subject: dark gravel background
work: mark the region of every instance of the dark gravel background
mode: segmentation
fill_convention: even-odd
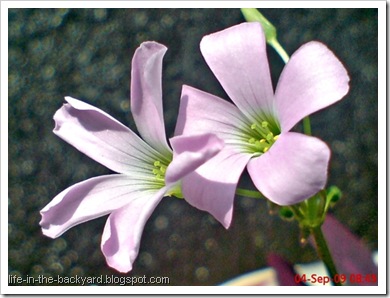
[[[48,276],[97,276],[101,274],[125,276],[107,267],[100,249],[100,239],[106,218],[98,219],[75,227],[56,240],[43,236],[39,227],[40,211],[55,195],[72,184],[94,176],[110,173],[107,169],[86,157],[52,133],[54,125],[53,115],[63,102],[63,97],[69,95],[83,100],[104,110],[135,130],[129,109],[129,90],[130,64],[134,51],[142,41],[154,40],[166,45],[169,49],[164,59],[163,86],[165,117],[168,136],[172,135],[175,124],[181,87],[184,83],[223,97],[227,97],[200,55],[199,44],[202,36],[245,21],[238,9],[9,9],[9,75],[8,79],[9,147],[9,226],[9,272],[20,276],[44,274]],[[262,9],[263,14],[277,27],[280,42],[290,54],[306,41],[319,40],[328,45],[344,63],[351,77],[351,89],[345,100],[311,117],[313,134],[323,139],[331,146],[333,153],[331,163],[329,184],[337,184],[343,191],[344,197],[331,212],[343,223],[364,240],[371,250],[377,249],[377,209],[378,205],[377,178],[377,105],[378,101],[377,42],[378,23],[377,9]],[[238,197],[235,202],[234,220],[231,228],[227,231],[207,214],[189,206],[184,200],[165,198],[150,218],[144,232],[139,256],[128,276],[168,276],[172,285],[215,285],[240,274],[266,266],[266,255],[271,252],[279,254],[291,262],[309,262],[318,259],[310,245],[303,248],[298,243],[299,231],[295,223],[289,223],[269,214],[265,202]],[[275,84],[284,64],[270,47],[268,54]],[[249,180],[242,182],[250,187]]]

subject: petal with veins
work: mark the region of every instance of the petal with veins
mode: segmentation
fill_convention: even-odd
[[[138,178],[135,176],[132,177],[119,174],[110,175],[95,177],[78,183],[66,189],[59,194],[47,205],[40,212],[42,216],[40,223],[43,233],[47,236],[54,238],[59,236],[69,229],[79,224],[105,215],[128,204],[133,200],[138,199],[146,199],[152,196],[159,190],[156,185],[147,181],[145,177]]]
[[[175,135],[183,134],[187,135],[208,133],[211,132],[220,138],[224,139],[225,143],[231,145],[235,145],[247,142],[248,137],[243,136],[243,130],[248,129],[251,125],[249,121],[240,111],[237,107],[223,99],[189,86],[183,85],[178,118],[176,126]]]
[[[274,115],[274,106],[273,104],[274,96],[266,50],[265,36],[260,24],[256,22],[243,23],[215,33],[205,36],[202,40],[200,45],[201,51],[207,63],[222,86],[231,99],[244,114],[253,122],[258,118],[260,112],[270,115]]]
[[[65,104],[55,113],[54,118],[56,125],[54,129],[54,133],[86,155],[110,169],[119,173],[128,173],[129,168],[137,169],[140,173],[149,172],[145,165],[152,165],[155,160],[164,157],[148,145],[133,132],[128,128],[112,117],[98,108],[78,100],[70,97],[65,97],[69,104]]]

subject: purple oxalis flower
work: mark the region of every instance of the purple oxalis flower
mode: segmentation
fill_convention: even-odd
[[[349,90],[349,78],[347,72],[341,63],[326,46],[318,42],[310,42],[297,49],[283,70],[275,91],[273,90],[267,58],[265,37],[260,23],[253,23],[243,23],[204,37],[200,45],[203,56],[220,83],[235,105],[220,98],[188,86],[183,87],[176,134],[212,132],[225,141],[225,146],[222,151],[191,174],[191,183],[183,183],[182,188],[184,196],[189,195],[191,204],[199,209],[208,211],[227,228],[231,222],[234,196],[239,178],[246,166],[256,188],[273,202],[280,205],[289,205],[297,203],[315,194],[325,186],[330,152],[328,146],[317,138],[290,131],[296,123],[308,115],[332,104],[342,98]]]
[[[141,236],[144,226],[154,209],[164,196],[172,196],[182,197],[180,185],[187,175],[220,151],[224,143],[213,134],[174,137],[169,140],[174,151],[167,144],[163,119],[161,78],[163,57],[167,49],[163,45],[153,42],[145,42],[135,52],[132,63],[131,96],[131,108],[137,128],[143,140],[128,128],[101,110],[71,97],[66,97],[67,103],[54,114],[55,125],[54,133],[85,154],[118,174],[99,176],[78,183],[66,189],[59,194],[46,206],[41,211],[42,219],[40,223],[43,233],[48,237],[56,238],[75,225],[109,214],[102,237],[101,248],[108,265],[121,272],[129,272],[138,254]]]

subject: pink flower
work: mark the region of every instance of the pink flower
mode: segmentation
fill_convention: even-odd
[[[44,234],[52,238],[58,237],[66,231],[76,225],[104,215],[109,215],[102,237],[101,248],[108,265],[121,272],[127,272],[132,269],[132,265],[138,254],[141,236],[144,226],[154,209],[165,195],[182,197],[180,185],[182,179],[188,174],[221,150],[223,142],[212,134],[205,134],[194,136],[180,136],[169,139],[174,152],[167,144],[163,119],[161,82],[162,60],[167,48],[155,42],[145,42],[136,50],[132,63],[131,100],[132,113],[142,139],[128,128],[101,110],[71,97],[66,97],[67,103],[54,114],[55,125],[54,133],[85,154],[118,174],[95,177],[71,186],[60,193],[46,206],[41,211],[42,219],[40,223]]]
[[[330,151],[325,143],[316,138],[289,131],[304,117],[334,103],[342,98],[349,90],[349,77],[343,65],[326,46],[318,42],[310,42],[302,46],[294,53],[282,72],[275,93],[273,90],[266,53],[266,46],[264,34],[259,23],[244,23],[204,37],[201,42],[201,51],[207,63],[235,105],[217,97],[188,86],[183,87],[176,134],[212,132],[225,141],[225,148],[191,175],[191,183],[183,183],[182,189],[184,195],[190,198],[189,203],[202,210],[207,210],[227,228],[231,222],[234,196],[239,178],[246,167],[256,188],[270,200],[279,205],[289,205],[297,203],[314,195],[326,185],[327,173]]]

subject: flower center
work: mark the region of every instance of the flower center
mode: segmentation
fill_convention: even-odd
[[[248,140],[249,146],[249,150],[257,156],[261,155],[268,151],[270,147],[274,144],[279,137],[279,133],[272,132],[267,121],[262,121],[260,125],[253,123],[250,128],[251,128],[251,132],[250,137]]]
[[[165,173],[168,165],[158,160],[154,162],[152,171],[155,176],[157,180],[160,180],[164,182],[165,177]]]
[[[156,178],[157,182],[160,186],[161,187],[165,186],[165,175],[167,168],[169,164],[165,164],[167,163],[157,160],[153,163],[153,167],[152,171]],[[181,190],[181,184],[178,182],[169,189],[166,194],[168,196],[174,196],[178,198],[183,198],[183,196]]]

